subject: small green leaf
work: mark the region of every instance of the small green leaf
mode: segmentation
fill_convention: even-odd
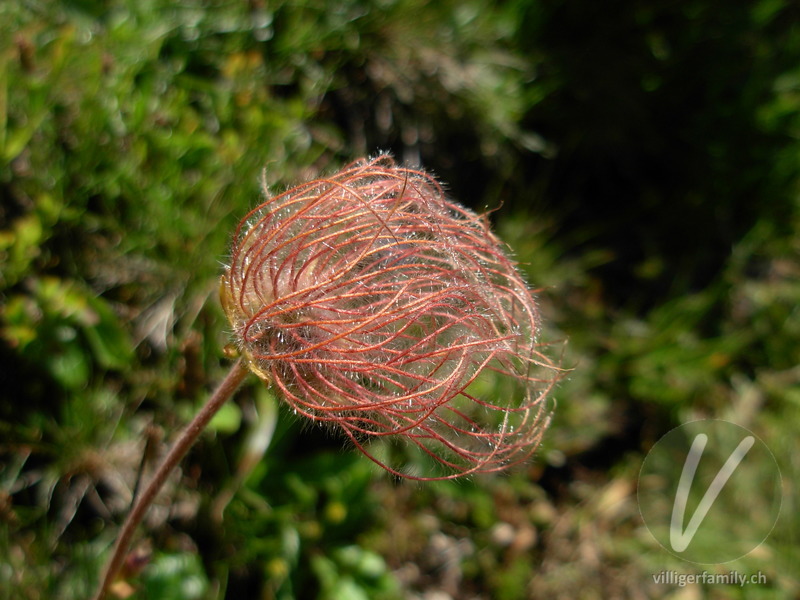
[[[97,362],[105,368],[114,369],[124,369],[131,361],[134,353],[132,343],[126,330],[121,326],[115,313],[102,298],[90,297],[88,301],[89,306],[95,313],[98,319],[96,323],[85,327],[84,332]]]
[[[229,434],[234,433],[239,430],[242,416],[240,408],[234,402],[228,402],[222,406],[218,413],[214,416],[209,424],[209,428],[220,433]]]
[[[89,367],[87,358],[80,346],[75,344],[64,344],[60,352],[49,356],[46,361],[53,377],[61,383],[66,389],[76,389],[85,385],[88,380],[89,374]]]

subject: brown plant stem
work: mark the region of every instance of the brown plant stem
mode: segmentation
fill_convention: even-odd
[[[168,476],[185,455],[212,418],[236,390],[249,372],[244,360],[240,358],[234,365],[210,398],[180,435],[146,487],[135,501],[119,533],[110,558],[107,563],[103,577],[94,600],[103,600],[121,567],[131,540],[135,531],[155,497],[164,484]]]

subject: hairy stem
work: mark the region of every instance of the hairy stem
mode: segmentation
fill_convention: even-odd
[[[102,580],[94,600],[103,600],[121,567],[135,530],[171,472],[185,455],[212,418],[236,390],[249,372],[243,359],[240,358],[232,367],[228,374],[215,391],[211,397],[185,429],[178,438],[146,487],[136,500],[121,529],[106,567]]]

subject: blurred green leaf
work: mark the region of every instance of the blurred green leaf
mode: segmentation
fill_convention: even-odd
[[[236,432],[240,427],[242,417],[240,408],[233,402],[227,402],[222,407],[212,419],[208,426],[210,430],[225,434],[230,434]]]
[[[88,307],[95,313],[83,329],[95,358],[101,367],[109,369],[122,369],[128,366],[134,355],[129,333],[122,327],[116,315],[110,307],[101,297],[88,297],[87,301]]]
[[[179,554],[167,554],[159,553],[147,567],[142,577],[143,591],[143,596],[149,600],[193,600],[205,597],[209,588],[209,584],[200,560],[196,554],[185,553]]]

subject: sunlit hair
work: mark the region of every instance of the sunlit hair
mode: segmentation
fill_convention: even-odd
[[[471,473],[495,471],[526,460],[536,448],[549,421],[548,394],[558,376],[559,368],[542,354],[537,339],[539,319],[532,294],[485,219],[449,200],[438,181],[424,171],[398,167],[389,155],[361,160],[330,176],[305,183],[273,197],[251,211],[239,225],[221,287],[223,303],[239,348],[252,370],[300,415],[338,427],[370,458],[394,474],[417,479],[451,478]],[[436,467],[430,472],[408,471],[368,442],[382,436],[420,448]]]

